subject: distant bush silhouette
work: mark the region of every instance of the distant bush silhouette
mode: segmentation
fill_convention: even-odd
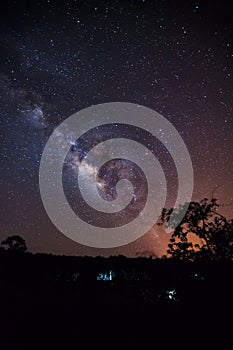
[[[25,241],[21,236],[17,235],[12,235],[14,236],[9,236],[6,240],[2,241],[1,244],[2,246],[6,246],[6,250],[13,252],[21,253],[25,253],[27,250],[26,242]]]
[[[217,211],[219,206],[216,199],[212,198],[211,200],[205,198],[199,202],[191,202],[185,215],[180,224],[175,229],[170,239],[167,252],[168,257],[174,258],[178,260],[212,260],[216,261],[233,260],[233,219],[229,220],[227,219]],[[164,210],[163,213],[162,221],[165,222],[171,217],[172,210]],[[174,215],[174,225],[176,218]],[[179,209],[177,213],[178,216]]]

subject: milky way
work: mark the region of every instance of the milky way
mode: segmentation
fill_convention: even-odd
[[[130,102],[146,106],[160,113],[176,127],[187,146],[193,163],[195,177],[193,199],[198,200],[209,196],[216,187],[215,194],[223,205],[222,212],[232,218],[233,182],[233,140],[232,135],[233,125],[233,29],[232,4],[224,0],[218,6],[209,1],[172,2],[168,1],[127,1],[103,2],[83,1],[56,2],[52,0],[33,3],[25,7],[18,1],[4,3],[5,10],[1,11],[0,38],[1,59],[0,64],[1,174],[1,240],[15,232],[26,238],[29,250],[65,254],[96,255],[123,254],[133,256],[153,254],[161,255],[166,251],[167,237],[155,227],[147,234],[135,242],[121,248],[104,250],[82,246],[68,239],[55,228],[47,217],[40,199],[38,180],[40,158],[47,140],[58,125],[73,113],[95,104],[118,101]],[[99,195],[110,203],[116,199],[116,182],[124,178],[130,179],[134,189],[130,212],[121,211],[115,216],[96,218],[93,211],[83,210],[85,219],[108,227],[109,222],[119,225],[131,220],[144,205],[147,186],[140,168],[128,161],[116,159],[108,163],[98,171],[93,163],[84,161],[89,149],[98,143],[113,137],[124,137],[139,141],[152,151],[162,165],[166,177],[168,190],[167,206],[173,206],[177,191],[177,176],[172,159],[164,147],[150,135],[143,131],[117,125],[95,128],[77,141],[70,135],[70,149],[63,168],[64,191],[74,211],[78,212],[85,204],[81,199],[77,183],[77,172],[81,171],[96,181]],[[57,135],[62,147],[64,135]]]

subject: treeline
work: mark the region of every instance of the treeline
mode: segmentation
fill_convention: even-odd
[[[233,261],[233,219],[228,219],[219,212],[221,206],[215,198],[205,198],[199,202],[192,201],[187,206],[187,210],[184,211],[185,204],[179,208],[163,209],[158,225],[166,227],[168,226],[173,230],[168,245],[167,254],[162,257],[176,261]],[[0,252],[6,251],[19,254],[27,252],[27,246],[25,241],[20,235],[14,235],[1,242],[0,248]]]
[[[90,283],[102,280],[113,282],[122,281],[151,281],[161,283],[171,282],[179,283],[191,280],[196,281],[209,281],[218,279],[231,277],[233,270],[233,261],[206,261],[203,265],[203,261],[180,261],[173,259],[159,258],[155,259],[149,258],[130,258],[123,256],[97,257],[59,256],[55,256],[51,254],[32,254],[28,252],[23,254],[19,254],[7,251],[0,251],[0,280],[10,280],[28,283],[41,281],[46,282],[82,283],[83,282]]]

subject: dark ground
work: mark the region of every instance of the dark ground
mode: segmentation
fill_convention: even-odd
[[[224,342],[229,345],[232,329],[233,293],[232,278],[233,264],[177,264],[166,261],[127,259],[122,257],[111,259],[91,258],[79,259],[76,267],[73,259],[29,255],[13,256],[4,254],[1,258],[1,277],[0,281],[1,291],[1,315],[0,319],[1,341],[0,348],[5,350],[32,349],[51,349],[62,348],[67,349],[116,348],[120,349],[145,348],[155,349],[159,347],[168,348],[174,347],[185,348],[218,346],[225,348]],[[97,281],[92,272],[105,265],[116,269],[117,264],[128,272],[127,278],[120,278],[110,281]],[[75,281],[69,278],[73,274],[74,265],[77,272],[77,267],[86,266],[85,277]],[[144,278],[138,279],[130,275],[136,264],[139,271],[147,270]],[[169,297],[169,291],[176,290],[176,295]]]

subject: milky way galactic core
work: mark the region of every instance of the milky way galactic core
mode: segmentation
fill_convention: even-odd
[[[187,149],[181,137],[171,123],[154,111],[145,107],[129,103],[117,102],[93,106],[78,112],[67,119],[58,127],[54,131],[47,143],[43,152],[40,165],[40,188],[43,204],[51,220],[65,235],[79,243],[98,248],[111,248],[127,244],[139,238],[153,227],[165,206],[166,198],[166,179],[161,166],[151,151],[140,143],[124,137],[122,127],[128,126],[137,128],[139,136],[141,129],[158,139],[166,148],[174,161],[178,176],[178,186],[177,199],[173,208],[183,207],[176,225],[178,225],[181,221],[192,197],[193,183],[193,170],[191,160]],[[63,189],[62,176],[62,171],[65,161],[77,175],[77,179],[80,190],[76,195],[76,201],[78,208],[76,215],[68,203]],[[117,139],[112,131],[112,137],[96,145],[85,155],[79,151],[79,139],[95,128],[101,134],[99,127],[104,125],[106,130],[115,128],[120,136]],[[94,221],[101,217],[101,226]],[[87,147],[89,139],[85,137],[84,141]],[[102,176],[97,175],[103,166]],[[107,197],[108,191],[112,194],[112,198]],[[87,218],[86,222],[82,214],[83,212]],[[133,191],[137,183],[137,191]],[[70,152],[71,145],[74,146]],[[102,135],[106,138],[106,134]]]

